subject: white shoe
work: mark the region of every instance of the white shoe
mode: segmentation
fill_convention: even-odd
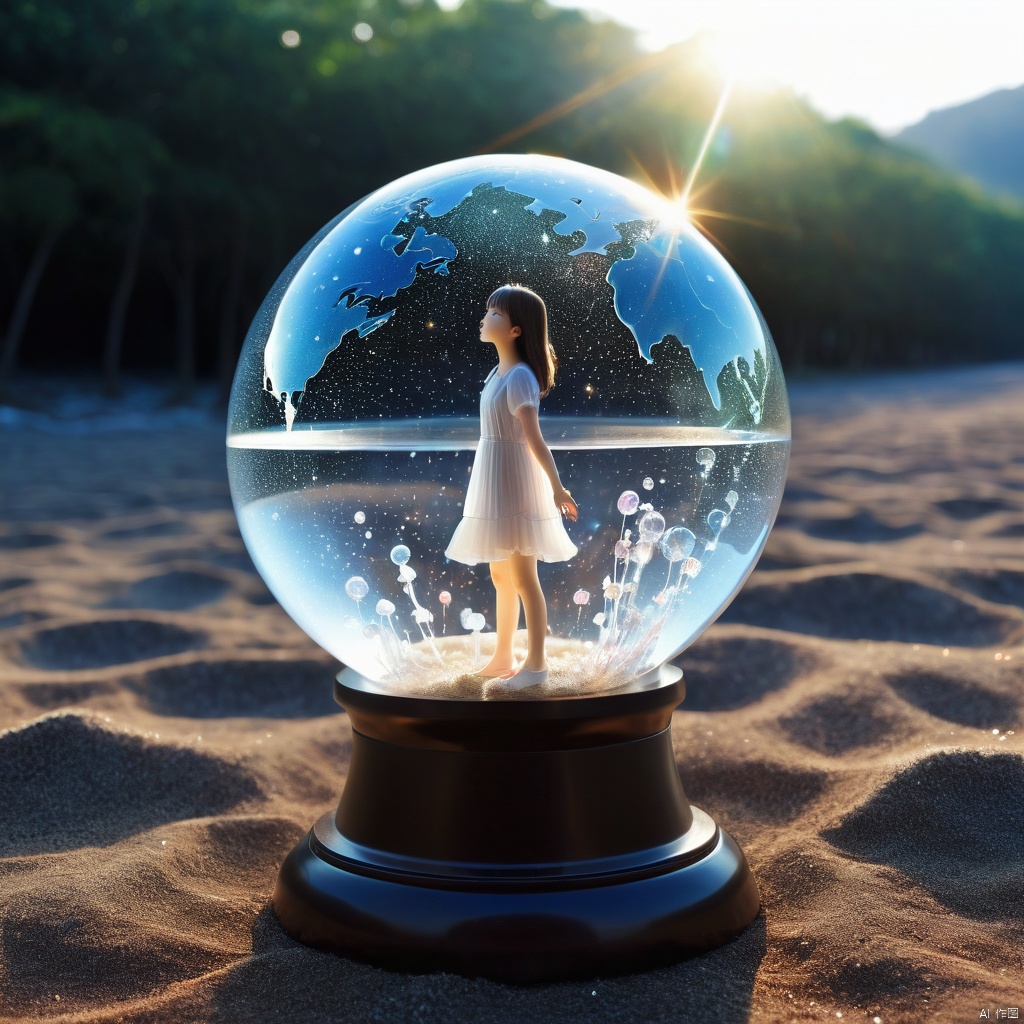
[[[534,671],[523,668],[511,676],[503,678],[497,678],[494,685],[498,689],[504,690],[508,689],[519,690],[539,685],[545,682],[548,677],[548,669]]]

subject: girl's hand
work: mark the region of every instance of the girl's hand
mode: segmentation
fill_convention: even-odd
[[[573,500],[569,491],[563,488],[555,489],[554,499],[559,511],[572,521],[576,522],[578,515],[578,511],[576,503]]]

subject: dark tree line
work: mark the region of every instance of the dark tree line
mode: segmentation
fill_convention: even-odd
[[[300,5],[251,0],[50,0],[6,6],[0,16],[0,387],[9,386],[17,366],[102,369],[108,393],[117,393],[122,367],[173,369],[183,399],[199,374],[216,374],[226,389],[248,321],[277,273],[308,237],[341,208],[404,172],[488,148],[553,152],[678,190],[689,171],[722,87],[696,43],[644,56],[626,29],[525,0],[468,0],[457,11],[441,11],[432,0],[328,0]],[[785,365],[866,365],[1019,356],[1024,312],[1024,213],[974,192],[854,121],[829,124],[789,95],[734,95],[697,182],[692,204],[747,283],[776,335]]]

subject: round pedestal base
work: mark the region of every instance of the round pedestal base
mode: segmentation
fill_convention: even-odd
[[[722,945],[752,922],[760,908],[758,890],[742,851],[730,836],[694,806],[695,825],[709,823],[714,839],[698,859],[658,871],[657,866],[583,878],[528,877],[482,880],[431,878],[400,880],[380,873],[366,874],[331,853],[317,835],[332,828],[334,813],[326,814],[289,854],[280,870],[272,905],[284,929],[303,943],[388,968],[415,971],[444,971],[520,984],[619,973],[649,968]]]
[[[346,670],[339,677],[334,696],[348,711],[352,727],[352,751],[347,780],[337,810],[323,815],[281,865],[272,908],[286,931],[307,944],[384,966],[413,971],[446,971],[523,984],[641,969],[721,945],[749,925],[761,907],[756,885],[741,849],[706,813],[688,802],[677,770],[670,728],[673,710],[686,694],[680,671],[667,667],[624,692],[587,697],[493,701],[431,699],[383,692]]]

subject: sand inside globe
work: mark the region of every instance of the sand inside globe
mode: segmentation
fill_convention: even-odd
[[[546,650],[549,675],[544,683],[524,689],[509,689],[502,686],[501,680],[483,677],[473,671],[474,665],[489,660],[495,649],[496,634],[483,634],[479,639],[479,655],[473,638],[469,636],[436,637],[433,645],[428,641],[417,642],[409,648],[408,669],[400,678],[387,678],[376,685],[382,692],[450,699],[493,700],[525,700],[605,694],[637,688],[636,676],[624,677],[614,668],[595,669],[589,656],[594,644],[571,638],[547,637]],[[516,667],[521,666],[527,654],[527,630],[519,629],[513,641],[513,660]],[[435,649],[443,660],[443,664],[438,661]]]

